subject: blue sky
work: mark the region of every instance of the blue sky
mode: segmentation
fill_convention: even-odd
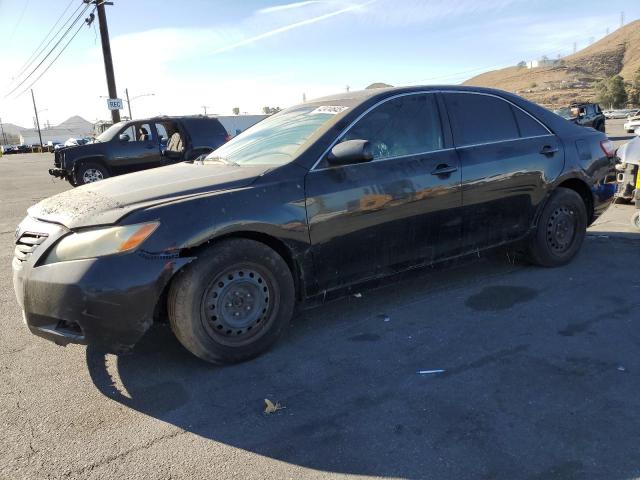
[[[379,80],[395,85],[441,83],[458,83],[480,72],[547,55],[553,57],[571,53],[575,41],[580,49],[618,27],[622,10],[628,22],[640,17],[640,2],[579,0],[348,0],[287,1],[263,0],[224,1],[184,0],[169,2],[142,0],[115,0],[115,5],[107,7],[117,84],[121,98],[127,86],[132,96],[150,92],[156,95],[133,100],[134,116],[199,113],[206,104],[208,111],[228,115],[235,106],[248,113],[258,113],[264,105],[285,107],[300,102],[304,92],[308,99],[344,90],[347,85],[357,90]],[[92,27],[83,29],[59,59],[34,87],[43,119],[55,124],[75,113],[91,120],[108,117],[105,102],[106,89],[98,32]],[[13,78],[70,1],[71,11],[82,2],[77,0],[0,0],[0,53],[3,74],[0,80],[0,116],[4,121],[31,126],[33,114],[29,95],[3,97],[19,79]]]

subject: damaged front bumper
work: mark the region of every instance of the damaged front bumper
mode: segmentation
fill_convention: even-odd
[[[69,175],[67,171],[65,169],[56,167],[54,168],[50,168],[48,171],[50,175],[55,177],[58,178],[64,179],[68,179]]]
[[[48,251],[68,230],[60,226],[30,219],[21,224],[21,230],[16,236],[16,252],[12,263],[14,287],[18,301],[23,310],[23,319],[32,333],[61,345],[70,343],[96,344],[110,351],[119,352],[132,347],[151,326],[163,292],[173,274],[191,259],[138,252],[48,264],[42,262]]]

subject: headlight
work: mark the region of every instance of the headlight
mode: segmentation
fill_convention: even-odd
[[[66,261],[97,257],[130,251],[140,246],[153,232],[159,226],[159,222],[148,223],[95,229],[71,234],[61,239],[50,251],[44,263],[47,264]]]

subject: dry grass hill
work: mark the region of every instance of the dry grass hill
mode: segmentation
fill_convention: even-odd
[[[517,93],[533,101],[551,108],[564,106],[574,101],[591,101],[595,99],[595,84],[603,78],[618,74],[629,81],[640,66],[640,19],[628,24],[586,48],[572,55],[563,58],[559,65],[528,68],[510,67],[484,73],[467,80],[464,84],[497,88]]]

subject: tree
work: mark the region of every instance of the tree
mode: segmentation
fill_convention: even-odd
[[[624,80],[620,75],[616,75],[602,80],[596,85],[597,97],[598,102],[606,106],[610,106],[614,108],[620,108],[625,106],[628,100],[628,96],[625,87]]]
[[[240,114],[240,110],[239,107],[234,107],[232,110],[232,111],[234,115],[238,115]]]
[[[629,86],[628,91],[629,102],[633,103],[635,106],[640,105],[640,68],[638,68]]]
[[[520,61],[517,65],[517,67],[521,69],[522,68],[526,68],[527,66],[527,62],[523,61]]]

